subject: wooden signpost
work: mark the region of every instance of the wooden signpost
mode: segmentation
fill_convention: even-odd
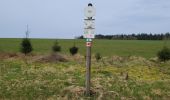
[[[90,4],[89,2],[88,7],[85,8],[85,17],[88,18],[84,20],[85,22],[84,35],[83,35],[86,40],[86,45],[87,49],[86,56],[86,84],[85,82],[86,86],[86,95],[88,95],[89,97],[90,93],[90,86],[91,70],[91,52],[92,40],[95,36],[95,27],[94,23],[95,19],[92,18],[94,17],[96,12],[95,9],[91,3]]]

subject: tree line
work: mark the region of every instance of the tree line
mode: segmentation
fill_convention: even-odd
[[[155,34],[149,33],[151,34],[146,33],[132,34],[123,34],[109,35],[103,35],[101,34],[95,35],[95,39],[103,39],[118,40],[159,40],[170,39],[170,34],[168,31],[167,33]],[[76,37],[79,39],[83,39],[83,36],[78,36],[80,37]]]

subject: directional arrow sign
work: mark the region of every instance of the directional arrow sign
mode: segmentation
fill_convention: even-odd
[[[85,22],[85,26],[86,30],[88,28],[94,28],[95,26],[94,20],[85,20],[84,24]]]

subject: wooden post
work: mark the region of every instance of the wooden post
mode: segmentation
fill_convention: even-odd
[[[86,95],[90,96],[90,85],[91,71],[91,46],[87,46],[86,60]]]

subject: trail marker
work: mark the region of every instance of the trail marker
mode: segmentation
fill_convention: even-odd
[[[83,34],[84,38],[91,38],[89,39],[95,38],[95,29],[89,28],[86,29],[85,27],[84,32],[84,36]]]
[[[86,42],[86,46],[89,47],[93,46],[92,45],[92,42]]]
[[[89,97],[90,93],[90,87],[91,71],[91,53],[92,39],[95,38],[95,22],[94,24],[95,19],[93,19],[94,15],[95,17],[96,11],[92,4],[90,3],[89,2],[88,7],[85,8],[85,17],[88,18],[84,20],[84,23],[85,25],[83,37],[86,38],[86,45],[87,49],[86,56],[86,83],[85,81],[86,89],[86,95],[88,95]]]
[[[93,40],[89,38],[88,39],[87,37],[86,42],[91,42]]]

